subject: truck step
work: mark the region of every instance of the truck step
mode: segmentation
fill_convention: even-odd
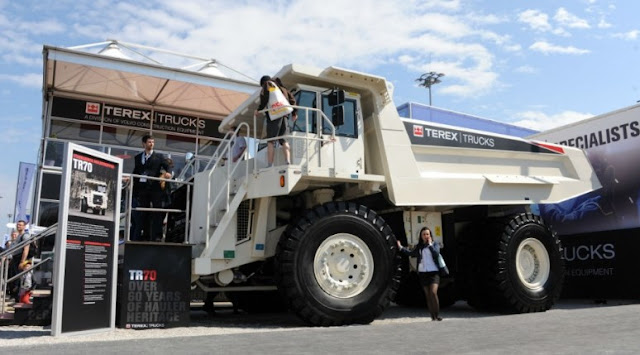
[[[12,312],[7,312],[3,313],[0,313],[0,326],[4,326],[13,325],[14,319],[14,313]]]

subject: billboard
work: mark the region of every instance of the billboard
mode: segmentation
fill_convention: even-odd
[[[54,97],[52,103],[51,117],[70,119],[86,122],[93,122],[125,127],[130,127],[142,129],[150,129],[167,133],[175,133],[222,138],[218,130],[220,121],[202,117],[197,117],[165,111],[129,106],[118,105],[102,101],[90,101],[59,97]]]
[[[634,106],[570,125],[535,135],[530,138],[584,149],[595,172],[602,185],[601,189],[558,204],[540,205],[540,212],[547,222],[551,223],[560,235],[564,235],[640,227],[640,164],[636,163],[640,161],[640,105]]]
[[[610,298],[636,297],[640,291],[640,281],[636,275],[636,251],[640,249],[640,163],[640,109],[639,104],[570,125],[534,135],[530,138],[584,149],[602,185],[600,189],[560,203],[538,206],[540,214],[559,234],[562,244],[566,270],[564,296],[571,297]]]

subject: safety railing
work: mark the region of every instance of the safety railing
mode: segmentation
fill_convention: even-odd
[[[257,141],[256,147],[261,143],[265,143],[282,139],[302,140],[305,141],[304,148],[305,162],[308,170],[310,161],[309,152],[309,142],[318,141],[322,144],[335,142],[335,127],[330,119],[325,115],[323,111],[317,108],[313,108],[295,105],[288,105],[282,107],[289,107],[299,110],[305,110],[305,137],[295,136],[290,131],[290,134],[266,139],[259,139],[257,136],[253,138]],[[309,124],[309,120],[311,111],[316,113],[323,119],[315,121],[316,137],[309,137]],[[325,133],[323,129],[325,122],[331,130],[330,139],[322,138]],[[335,170],[336,158],[336,148],[333,144],[332,155],[332,162],[333,166],[328,168]],[[257,112],[265,114],[270,110],[268,108],[261,110]],[[257,127],[257,118],[254,114],[254,127]],[[254,170],[257,169],[257,162],[254,158]]]
[[[126,190],[125,225],[124,235],[126,241],[130,241],[131,235],[130,227],[132,224],[132,213],[137,212],[168,213],[185,213],[185,229],[184,244],[189,244],[189,222],[190,208],[191,190],[193,186],[193,182],[181,181],[157,177],[153,177],[145,175],[131,174],[122,174],[126,181],[122,188]],[[185,209],[154,207],[133,207],[133,193],[134,185],[133,180],[136,178],[144,178],[148,180],[162,182],[163,180],[166,184],[185,185],[186,187],[186,202]],[[178,190],[179,188],[174,189]]]
[[[22,257],[22,251],[25,246],[36,242],[41,239],[57,232],[57,223],[56,223],[40,232],[21,242],[11,245],[11,247],[1,252],[0,253],[0,313],[4,313],[6,306],[6,293],[8,284],[16,280],[26,273],[31,271],[52,260],[53,259],[49,257],[42,260],[34,258],[31,266],[10,277],[8,276],[10,263],[13,257],[20,258]],[[17,254],[20,250],[20,255]]]
[[[180,172],[174,179],[178,181],[184,181],[187,177],[187,173],[189,178],[195,175],[196,170],[196,162],[197,160],[193,154],[194,153],[188,153],[187,158],[187,162]]]

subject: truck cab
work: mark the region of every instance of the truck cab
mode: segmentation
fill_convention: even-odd
[[[319,112],[302,109],[298,110],[298,119],[293,122],[289,122],[292,139],[292,164],[300,164],[304,162],[307,154],[318,155],[319,165],[335,169],[335,173],[355,177],[364,173],[365,169],[363,136],[364,128],[359,94],[300,84],[296,86],[291,90],[299,106],[320,110],[331,122],[322,118]],[[307,147],[302,139],[296,139],[296,137],[312,137],[317,136],[322,139],[331,137],[335,140],[329,143],[319,142]],[[333,155],[334,149],[323,149],[326,144],[336,144],[337,157]]]

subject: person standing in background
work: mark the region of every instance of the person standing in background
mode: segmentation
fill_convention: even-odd
[[[149,135],[144,135],[142,139],[144,151],[135,156],[133,175],[134,174],[143,176],[134,178],[133,197],[136,201],[137,207],[154,208],[163,208],[163,203],[164,193],[161,187],[160,181],[148,179],[145,177],[160,177],[168,179],[172,177],[165,157],[161,154],[154,151],[155,140],[153,136]],[[162,212],[147,212],[137,211],[134,215],[134,231],[131,239],[134,241],[161,241],[163,236],[163,219],[165,214]]]
[[[17,262],[19,272],[21,271],[28,270],[32,265],[33,258],[37,253],[37,249],[35,243],[29,243],[24,246],[20,255],[20,257],[14,258],[13,262]],[[33,270],[30,270],[23,274],[20,279],[20,288],[18,296],[20,302],[26,304],[31,304],[30,298],[31,296],[33,285]],[[31,238],[30,234],[26,230],[26,222],[23,220],[19,220],[16,224],[16,230],[18,234],[16,241],[16,243],[20,243]]]

